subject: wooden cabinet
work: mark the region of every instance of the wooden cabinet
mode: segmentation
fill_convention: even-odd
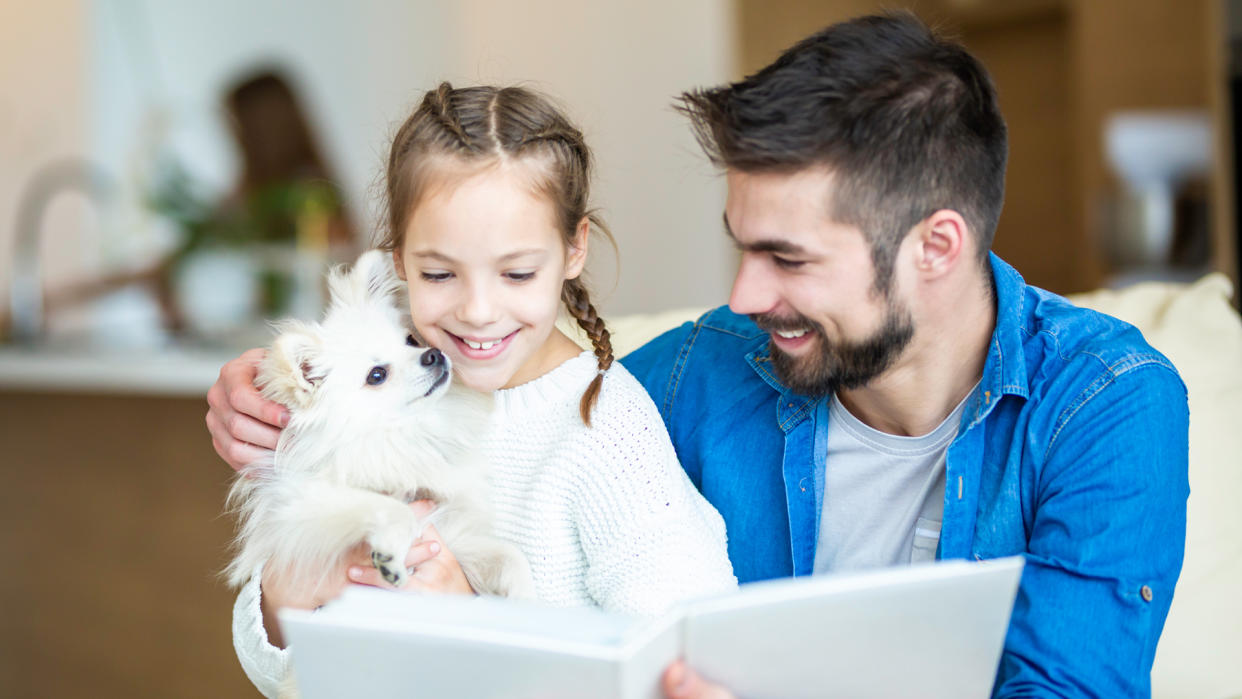
[[[1100,207],[1118,187],[1104,160],[1102,141],[1104,118],[1118,110],[1178,108],[1206,109],[1220,101],[1216,91],[1221,78],[1221,0],[934,0],[896,3],[873,0],[738,0],[738,77],[756,71],[797,40],[830,23],[892,7],[910,6],[926,21],[962,41],[983,62],[993,76],[1010,130],[1011,148],[1005,204],[993,249],[1019,269],[1030,283],[1061,293],[1089,290],[1105,283],[1111,271],[1100,249]],[[1236,277],[1231,206],[1223,166],[1212,176],[1213,266]],[[1214,112],[1217,126],[1228,122],[1220,107]]]
[[[0,578],[0,695],[7,697],[228,697],[258,696],[239,667],[231,643],[232,592],[216,576],[226,561],[233,520],[221,513],[232,471],[213,453],[204,425],[205,400],[186,398],[0,392],[1,475]]]

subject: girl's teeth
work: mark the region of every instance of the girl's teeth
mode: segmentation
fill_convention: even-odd
[[[468,340],[463,338],[463,342],[471,348],[475,350],[485,350],[490,349],[498,344],[500,340],[487,341],[481,343]]]
[[[794,331],[777,331],[777,334],[783,338],[788,339],[794,339],[803,336],[807,332],[806,328]]]

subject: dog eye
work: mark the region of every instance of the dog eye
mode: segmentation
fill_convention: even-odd
[[[405,341],[408,346],[414,347],[418,347],[420,346],[418,342],[412,334],[408,334]]]
[[[366,379],[366,383],[369,385],[374,386],[381,384],[386,380],[388,374],[388,370],[386,366],[375,366],[370,371]]]

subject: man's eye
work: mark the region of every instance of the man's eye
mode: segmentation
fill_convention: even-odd
[[[388,370],[386,366],[374,366],[367,375],[366,382],[368,385],[375,386],[384,383],[388,375]]]
[[[805,261],[792,260],[778,256],[773,256],[774,263],[779,267],[785,269],[796,269],[804,265]]]
[[[420,276],[423,280],[431,282],[443,282],[448,280],[452,277],[452,273],[448,272],[421,272]]]

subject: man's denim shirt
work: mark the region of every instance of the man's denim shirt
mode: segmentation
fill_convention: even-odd
[[[984,559],[1022,554],[1026,561],[997,678],[996,696],[1149,696],[1150,668],[1183,559],[1188,478],[1188,409],[1185,388],[1170,361],[1149,346],[1136,328],[1108,316],[1073,306],[1063,298],[1026,284],[1013,268],[992,255],[998,317],[979,386],[967,400],[959,430],[946,455],[946,487],[939,559]],[[740,583],[813,572],[825,472],[828,401],[793,394],[775,377],[768,356],[768,337],[750,321],[722,307],[659,337],[623,359],[627,368],[642,381],[660,410],[686,473],[726,520],[731,560]]]

